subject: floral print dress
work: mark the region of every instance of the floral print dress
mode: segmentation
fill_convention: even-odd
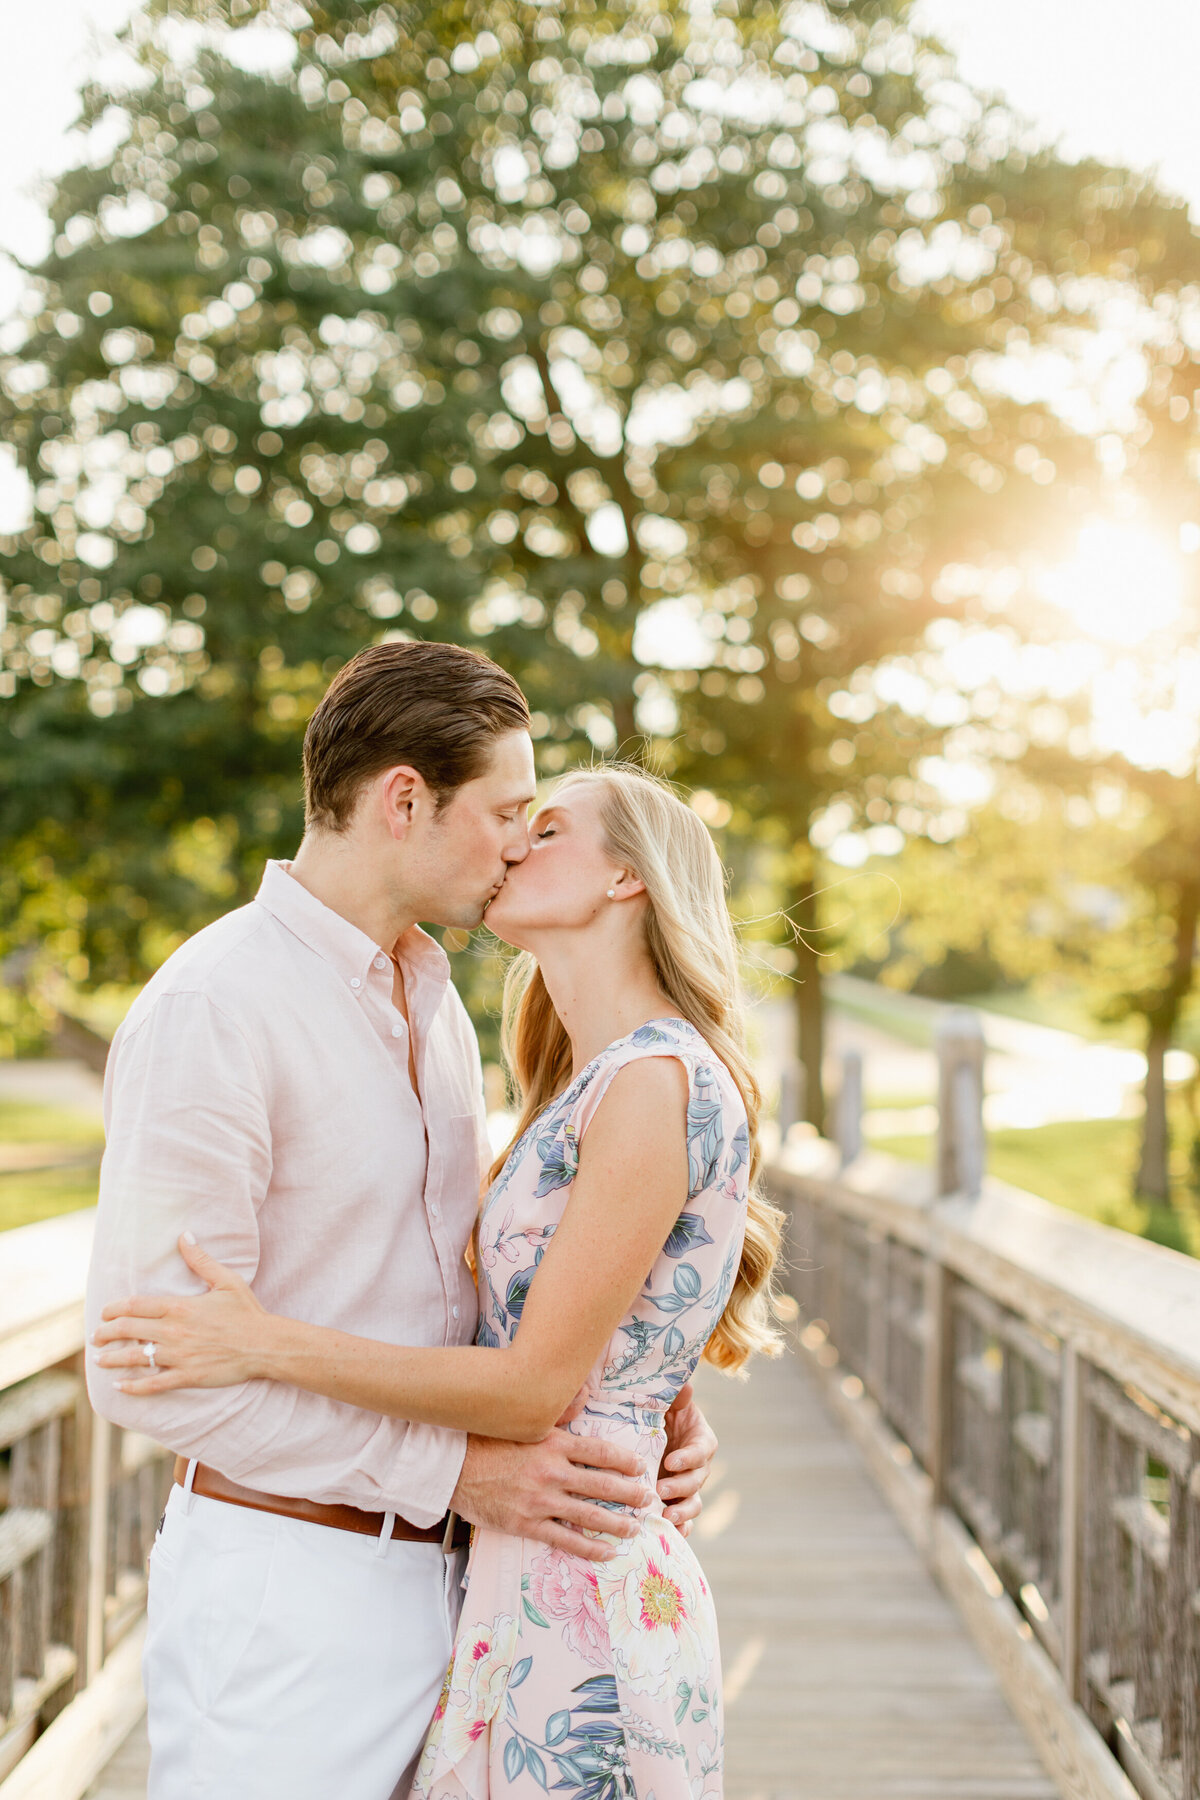
[[[570,1800],[714,1800],[721,1795],[723,1736],[717,1630],[712,1600],[698,1562],[685,1539],[665,1520],[657,1495],[614,1561],[596,1563],[482,1527],[474,1534],[464,1606],[446,1681],[413,1789],[422,1800],[532,1800],[550,1790]],[[653,1480],[665,1446],[664,1413],[690,1377],[729,1298],[740,1258],[746,1218],[749,1142],[744,1106],[732,1078],[691,1024],[667,1018],[644,1025],[598,1055],[523,1133],[485,1199],[479,1228],[480,1344],[496,1347],[512,1340],[535,1272],[568,1202],[583,1135],[616,1070],[642,1058],[668,1056],[681,1061],[688,1075],[689,1196],[638,1299],[591,1371],[584,1409],[568,1428],[580,1435],[603,1436],[635,1451]]]

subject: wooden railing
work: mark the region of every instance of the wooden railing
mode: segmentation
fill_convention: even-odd
[[[854,1106],[838,1107],[842,1147],[795,1135],[769,1164],[769,1185],[790,1216],[790,1285],[800,1308],[798,1338],[908,1529],[974,1632],[1067,1800],[1200,1800],[1200,1261],[1086,1221],[982,1176],[981,1059],[968,1021],[951,1019],[942,1047],[942,1121],[935,1167],[926,1170],[863,1150]],[[83,1293],[95,1214],[85,1211],[0,1235],[0,1800],[78,1800],[141,1713],[140,1656],[147,1556],[170,1481],[167,1457],[148,1440],[113,1429],[90,1413],[82,1381]]]
[[[167,1458],[150,1440],[111,1427],[90,1412],[83,1377],[83,1295],[95,1213],[86,1211],[0,1234],[0,1650],[0,1800],[78,1800],[141,1713],[140,1661],[146,1561],[170,1482]]]
[[[834,1145],[793,1135],[768,1172],[771,1190],[790,1215],[790,1288],[800,1306],[799,1337],[913,1537],[974,1630],[1064,1795],[1110,1800],[1200,1800],[1200,1261],[1092,1223],[983,1177],[973,1193],[938,1196],[938,1174],[864,1150],[847,1163]]]

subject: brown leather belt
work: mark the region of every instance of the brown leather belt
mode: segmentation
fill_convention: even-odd
[[[346,1504],[320,1503],[306,1499],[271,1495],[242,1487],[209,1466],[197,1464],[192,1485],[195,1494],[245,1508],[378,1538],[382,1535],[386,1514],[362,1510]],[[442,1545],[446,1549],[467,1547],[471,1527],[454,1513],[448,1513],[432,1527],[420,1528],[398,1515],[394,1519],[390,1536],[394,1539]],[[173,1480],[181,1487],[186,1486],[187,1459],[176,1458]]]

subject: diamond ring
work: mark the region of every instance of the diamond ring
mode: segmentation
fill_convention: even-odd
[[[152,1342],[147,1342],[141,1345],[142,1352],[151,1367],[157,1367],[156,1362],[157,1346]]]

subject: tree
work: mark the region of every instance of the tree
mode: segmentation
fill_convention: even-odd
[[[584,0],[342,8],[159,0],[131,29],[146,83],[125,98],[131,134],[110,160],[58,183],[53,254],[35,274],[25,342],[8,341],[0,411],[35,494],[31,527],[7,544],[0,813],[20,938],[43,912],[46,859],[79,917],[60,923],[93,976],[138,973],[178,934],[248,891],[262,858],[296,842],[299,735],[329,672],[358,646],[392,629],[483,644],[518,675],[530,696],[547,773],[584,747],[638,746],[686,779],[725,793],[785,854],[790,901],[812,911],[811,826],[841,802],[867,820],[900,816],[905,764],[941,727],[865,689],[869,670],[922,640],[945,564],[990,554],[1019,506],[1030,529],[1051,529],[1055,469],[1073,455],[1044,411],[1008,402],[987,383],[988,360],[1053,323],[1067,266],[1117,270],[1131,234],[1175,245],[1176,213],[1109,172],[1026,155],[1010,120],[957,85],[946,56],[914,41],[894,0],[772,12]],[[667,598],[685,604],[709,634],[711,668],[656,672],[648,610]],[[268,76],[243,69],[254,30],[269,22],[291,34],[291,63]],[[812,1117],[820,1120],[819,984],[799,988]],[[161,29],[166,13],[209,33],[190,61]],[[873,744],[847,731],[877,708]],[[84,117],[102,119],[109,95],[89,94]]]

